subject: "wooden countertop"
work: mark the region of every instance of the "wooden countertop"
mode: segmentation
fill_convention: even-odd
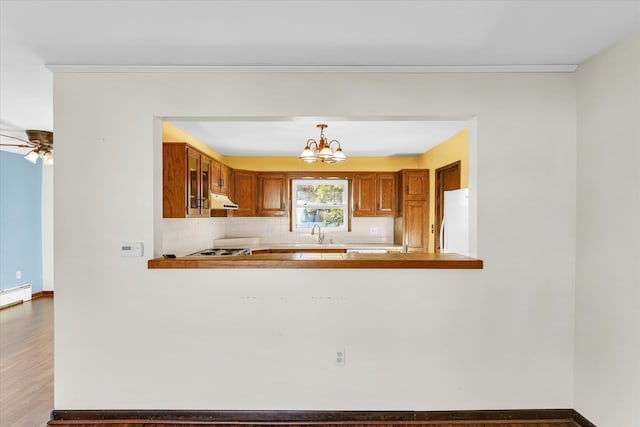
[[[482,260],[455,254],[395,253],[380,254],[352,253],[265,253],[245,256],[207,257],[179,257],[171,259],[157,258],[148,261],[148,269],[234,269],[275,268],[279,269],[292,268],[298,268],[319,269],[323,268],[340,269],[482,269],[484,264]]]

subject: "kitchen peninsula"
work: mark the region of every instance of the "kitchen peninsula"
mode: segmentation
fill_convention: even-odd
[[[238,269],[271,268],[285,269],[294,268],[323,269],[327,268],[334,269],[482,269],[484,261],[456,254],[412,253],[332,253],[310,252],[298,252],[296,253],[261,253],[244,256],[216,257],[198,257],[156,258],[148,261],[148,269]]]

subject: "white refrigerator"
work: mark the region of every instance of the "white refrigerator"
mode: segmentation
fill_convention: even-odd
[[[440,233],[440,245],[442,253],[455,253],[463,255],[468,255],[469,249],[469,195],[468,188],[444,192],[444,213]]]

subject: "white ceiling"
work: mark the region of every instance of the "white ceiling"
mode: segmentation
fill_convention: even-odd
[[[301,153],[308,139],[319,141],[320,131],[315,125],[319,123],[329,124],[324,133],[327,140],[338,140],[346,156],[407,156],[421,154],[468,127],[468,122],[459,120],[443,121],[410,119],[392,120],[380,118],[367,120],[324,117],[296,117],[295,118],[264,120],[238,120],[192,121],[170,120],[170,123],[210,146],[222,154],[228,156],[288,156]]]
[[[142,66],[305,67],[400,66],[404,67],[517,66],[525,70],[559,66],[569,70],[633,32],[640,30],[640,0],[444,0],[155,0],[39,0],[0,0],[0,132],[24,137],[24,129],[54,130],[52,107],[52,75],[45,65]],[[350,134],[332,122],[327,134],[341,141]],[[297,138],[316,137],[316,128],[306,125]]]

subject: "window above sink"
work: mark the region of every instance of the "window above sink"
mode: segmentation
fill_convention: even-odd
[[[348,180],[342,179],[292,179],[292,225],[293,231],[300,231],[309,232],[315,226],[319,226],[325,231],[348,231],[348,211],[349,189]]]

